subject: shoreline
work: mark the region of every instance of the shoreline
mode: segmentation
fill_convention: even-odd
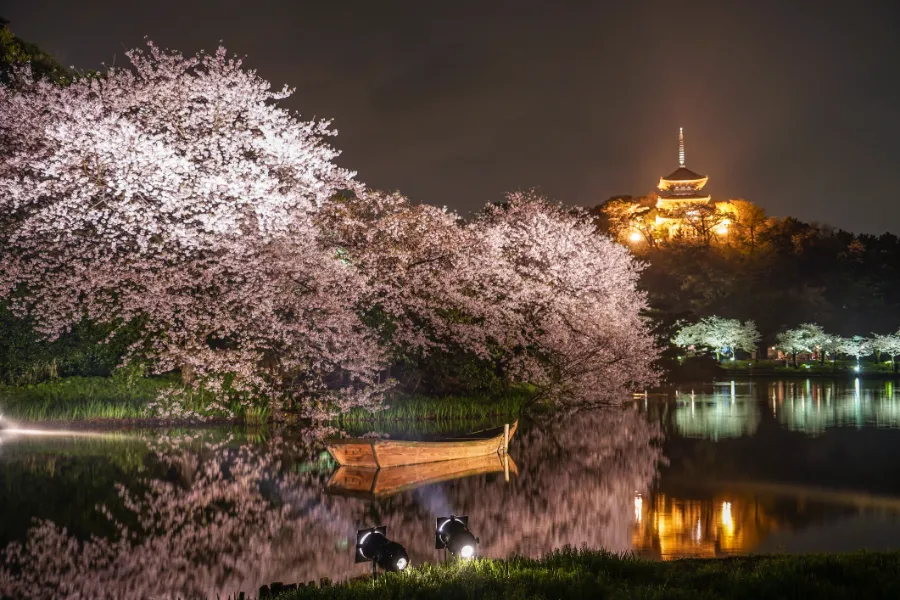
[[[281,584],[262,586],[260,596],[284,599],[418,599],[441,598],[448,600],[488,597],[497,599],[620,598],[771,598],[781,597],[808,598],[835,597],[900,598],[900,551],[860,552],[841,554],[785,554],[683,559],[664,561],[594,550],[565,548],[551,552],[541,558],[479,559],[469,562],[449,561],[444,564],[423,564],[398,574],[380,572],[374,584],[370,575],[335,583],[324,580],[317,586],[312,582],[288,590]]]
[[[55,432],[74,431],[82,432],[99,431],[157,429],[187,428],[200,429],[207,427],[217,427],[229,425],[236,426],[245,426],[252,424],[240,419],[231,419],[223,418],[204,421],[152,418],[105,418],[101,419],[65,419],[31,420],[7,419],[6,423],[12,427],[0,425],[0,432],[21,430],[32,428]]]

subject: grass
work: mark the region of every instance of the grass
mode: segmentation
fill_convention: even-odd
[[[875,362],[867,360],[860,361],[860,371],[854,370],[857,365],[856,360],[847,360],[827,361],[821,364],[818,360],[812,361],[799,361],[796,368],[788,359],[788,364],[783,360],[760,359],[756,361],[748,360],[725,360],[719,363],[719,366],[727,371],[758,374],[769,374],[781,376],[803,376],[818,375],[839,376],[850,375],[855,376],[876,375],[880,377],[890,377],[893,373],[893,367],[890,361],[884,362]]]
[[[116,420],[147,418],[145,408],[163,388],[179,384],[174,377],[79,377],[75,376],[22,385],[0,385],[0,413],[12,420],[31,421],[86,421],[103,419]],[[483,429],[514,420],[531,396],[529,390],[517,389],[507,395],[463,397],[457,396],[433,397],[418,395],[393,394],[388,402],[389,408],[373,414],[361,409],[352,410],[333,423],[349,431],[365,432],[382,429],[398,430],[408,425],[420,433],[446,433],[450,431]],[[233,402],[230,408],[247,423],[265,423],[270,415],[268,407],[262,404],[244,408]],[[189,407],[202,413],[211,400],[206,392],[198,392]]]
[[[345,426],[358,424],[371,425],[412,421],[461,421],[504,422],[504,419],[513,420],[517,418],[522,408],[532,398],[532,393],[525,389],[516,389],[505,395],[457,396],[446,396],[438,397],[418,395],[393,394],[386,403],[389,408],[373,413],[360,409],[353,409],[336,422]]]
[[[534,599],[674,599],[697,600],[711,599],[812,598],[821,599],[858,598],[900,598],[900,552],[739,557],[719,559],[690,559],[662,562],[597,551],[567,549],[552,553],[540,559],[480,560],[436,566],[424,565],[400,574],[380,574],[375,584],[368,578],[318,588],[310,586],[277,595],[280,599],[379,600]]]
[[[142,378],[127,382],[113,378],[97,377],[69,377],[40,383],[21,386],[0,386],[0,413],[13,420],[34,421],[63,420],[132,419],[145,417],[144,408],[162,388],[172,385],[172,380],[165,378]]]

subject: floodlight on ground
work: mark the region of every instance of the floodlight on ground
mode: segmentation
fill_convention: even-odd
[[[468,517],[451,515],[448,517],[438,518],[436,522],[435,535],[435,549],[447,549],[451,554],[464,559],[470,559],[476,555],[479,539],[472,534],[468,527]]]
[[[399,572],[405,570],[409,565],[409,557],[405,548],[400,544],[389,539],[386,535],[386,526],[376,527],[357,531],[356,552],[356,563],[372,562],[374,571],[375,565],[380,566],[384,571]]]

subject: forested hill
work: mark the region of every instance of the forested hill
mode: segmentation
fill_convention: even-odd
[[[890,232],[879,236],[852,233],[826,226],[802,222],[793,218],[778,219],[765,217],[760,208],[745,201],[735,201],[727,234],[713,235],[703,242],[690,235],[667,239],[629,239],[629,232],[634,232],[635,219],[650,220],[649,211],[636,211],[637,216],[624,219],[609,219],[603,208],[598,206],[598,227],[618,238],[648,264],[642,278],[642,287],[648,292],[655,317],[668,325],[679,319],[691,320],[711,315],[756,321],[765,342],[771,342],[776,333],[806,322],[818,323],[827,330],[842,335],[862,335],[895,331],[900,323],[900,239]]]

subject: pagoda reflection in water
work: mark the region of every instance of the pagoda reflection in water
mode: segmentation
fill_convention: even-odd
[[[718,496],[708,499],[679,499],[666,494],[655,494],[652,499],[635,496],[635,519],[632,532],[632,547],[642,555],[665,559],[692,557],[712,557],[752,552],[768,534],[778,528],[774,519],[756,501],[730,496]]]
[[[658,419],[667,433],[666,452],[673,460],[650,493],[633,497],[632,548],[641,555],[657,558],[710,557],[784,550],[780,546],[816,548],[826,538],[838,547],[855,548],[852,542],[860,528],[875,522],[884,533],[871,533],[871,543],[893,549],[897,544],[890,532],[900,531],[900,488],[889,450],[897,441],[895,430],[900,429],[900,400],[894,383],[887,381],[797,379],[793,380],[716,383],[682,387],[662,401],[637,401],[651,417]]]

